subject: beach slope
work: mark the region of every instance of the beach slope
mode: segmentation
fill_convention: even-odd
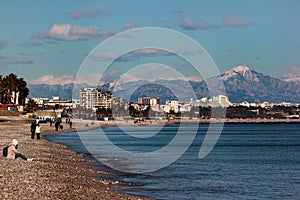
[[[65,146],[50,142],[44,139],[38,140],[32,140],[30,137],[30,122],[20,119],[14,119],[9,121],[1,120],[0,125],[0,144],[2,148],[10,143],[13,138],[19,139],[19,151],[23,154],[30,158],[34,158],[34,161],[31,162],[20,159],[12,160],[6,158],[1,155],[0,176],[0,199],[144,199],[141,197],[131,196],[117,193],[113,186],[114,182],[93,177],[99,177],[103,172],[91,170],[90,162],[83,159],[82,156],[72,151],[66,150]],[[42,137],[47,133],[54,133],[54,127],[50,127],[49,124],[42,124]],[[68,132],[75,130],[70,128],[64,123],[64,129],[58,132]],[[83,124],[77,126],[85,127]]]

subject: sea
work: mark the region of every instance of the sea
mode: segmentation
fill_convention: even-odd
[[[70,149],[83,155],[86,159],[93,160],[92,169],[109,172],[99,178],[107,179],[124,183],[114,185],[117,192],[156,199],[243,199],[300,199],[300,123],[226,123],[215,145],[205,157],[199,158],[199,151],[209,128],[209,124],[183,124],[183,123],[159,127],[107,127],[78,133],[74,132],[45,136],[48,140],[65,145]],[[168,165],[148,172],[136,173],[115,169],[116,158],[121,159],[122,153],[114,158],[110,148],[108,154],[102,151],[100,155],[93,155],[81,138],[80,134],[105,134],[108,139],[121,150],[143,154],[149,152],[154,152],[166,146],[174,139],[189,137],[191,133],[183,133],[179,138],[175,137],[181,127],[186,127],[196,126],[196,134],[192,141],[176,160]],[[138,162],[124,157],[124,165],[138,167],[133,163],[127,162]],[[159,166],[165,159],[158,158],[151,161]],[[91,137],[91,142],[96,145],[95,138]],[[150,158],[146,156],[139,163]],[[105,144],[100,142],[101,146],[105,148]],[[175,149],[174,153],[179,153]],[[142,137],[145,132],[146,136]]]

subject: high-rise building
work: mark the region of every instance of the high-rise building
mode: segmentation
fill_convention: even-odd
[[[111,108],[112,96],[113,95],[109,92],[105,92],[95,88],[84,88],[80,90],[80,106],[88,109],[93,108]]]
[[[160,98],[153,98],[149,97],[146,97],[142,98],[138,98],[138,104],[147,105],[154,106],[158,104],[160,104]]]

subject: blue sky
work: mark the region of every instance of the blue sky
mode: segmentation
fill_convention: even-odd
[[[67,81],[71,82],[85,58],[100,42],[114,34],[131,28],[152,27],[160,27],[173,29],[189,36],[202,45],[212,58],[221,72],[225,71],[240,65],[245,65],[258,71],[278,77],[283,73],[287,73],[291,67],[296,68],[300,65],[300,42],[299,38],[300,28],[300,13],[298,9],[300,5],[300,1],[294,0],[254,0],[250,1],[240,0],[229,0],[225,1],[211,0],[154,0],[150,1],[132,0],[124,1],[106,0],[56,0],[48,1],[28,0],[24,1],[18,0],[2,0],[0,8],[0,74],[16,73],[20,77],[24,77],[28,82],[62,83]],[[131,59],[116,63],[115,71],[137,64]],[[164,54],[159,54],[151,59],[145,58],[142,62],[163,62]],[[177,66],[184,66],[184,61]],[[193,76],[192,71],[186,75]]]

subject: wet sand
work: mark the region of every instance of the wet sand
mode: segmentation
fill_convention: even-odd
[[[0,144],[2,148],[10,143],[13,138],[19,139],[19,151],[29,158],[34,158],[33,162],[25,161],[19,158],[15,160],[7,159],[1,155],[0,176],[0,199],[79,199],[143,199],[145,198],[116,193],[114,186],[115,182],[94,178],[101,176],[102,172],[91,170],[91,161],[84,160],[81,155],[69,150],[66,150],[65,146],[44,140],[42,135],[53,133],[69,132],[77,129],[79,130],[96,128],[100,125],[90,122],[82,122],[78,121],[73,124],[74,129],[70,129],[66,123],[63,123],[64,129],[58,132],[54,131],[54,126],[50,127],[49,124],[41,124],[41,140],[32,140],[30,136],[30,122],[27,120],[23,120],[17,117],[5,117],[7,118],[0,117],[2,119],[0,123]],[[113,125],[107,123],[104,125]]]

